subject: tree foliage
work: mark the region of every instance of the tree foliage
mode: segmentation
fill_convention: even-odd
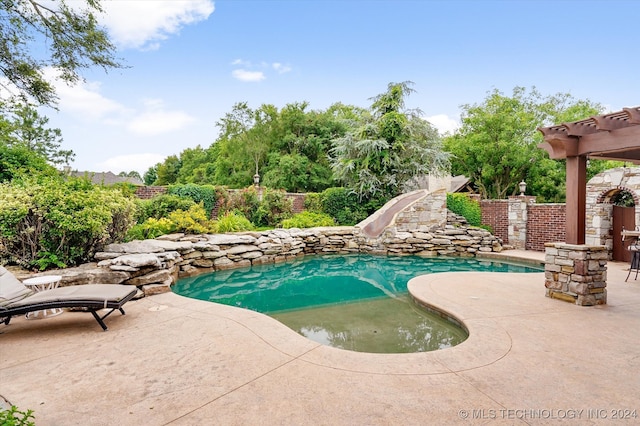
[[[265,104],[254,110],[243,101],[234,105],[231,111],[216,123],[221,134],[209,148],[196,147],[183,150],[179,156],[171,156],[144,174],[148,177],[156,176],[152,183],[160,185],[178,183],[189,183],[222,185],[234,188],[243,188],[253,184],[254,174],[259,173],[263,185],[295,192],[320,191],[335,184],[328,157],[332,139],[346,131],[343,117],[356,114],[357,108],[339,105],[324,111],[310,111],[306,102],[289,104],[279,110],[275,106]]]
[[[74,151],[61,149],[62,137],[60,129],[47,128],[49,119],[38,114],[37,110],[32,105],[21,103],[5,102],[0,105],[0,110],[3,114],[0,118],[0,143],[4,144],[11,148],[17,148],[22,147],[45,159],[52,164],[68,164],[75,156]]]
[[[364,120],[351,127],[346,134],[333,140],[334,145],[331,150],[332,168],[337,179],[357,194],[360,200],[373,198],[380,196],[390,198],[401,193],[405,184],[413,177],[434,172],[442,172],[448,169],[448,156],[444,151],[437,131],[426,121],[420,117],[420,111],[405,109],[405,98],[412,93],[411,82],[390,83],[386,92],[372,98],[371,114],[363,116]]]
[[[143,180],[146,186],[147,185],[154,185],[157,180],[157,169],[159,165],[160,164],[156,164],[148,169],[144,174],[143,176]]]
[[[138,171],[134,171],[126,172],[123,171],[118,174],[118,176],[123,177],[135,178],[141,180],[142,182],[142,178],[140,175]]]
[[[490,91],[481,104],[467,104],[462,106],[461,127],[452,136],[445,138],[445,148],[452,153],[452,174],[463,174],[469,177],[478,189],[482,197],[498,199],[517,194],[519,181],[526,180],[530,193],[540,197],[540,201],[562,201],[564,197],[564,163],[548,159],[547,153],[536,146],[543,140],[536,128],[561,122],[574,121],[603,111],[601,106],[588,100],[576,100],[569,94],[560,93],[550,96],[543,96],[534,87],[529,91],[522,87],[515,87],[510,97],[497,90]]]
[[[82,2],[25,0],[0,0],[0,68],[7,82],[0,82],[0,86],[12,96],[20,98],[22,102],[32,99],[40,105],[55,105],[57,101],[54,87],[45,75],[45,69],[50,67],[58,71],[60,79],[72,85],[81,79],[80,71],[95,66],[101,67],[105,70],[122,67],[115,55],[115,47],[111,42],[106,31],[98,25],[96,14],[103,12],[99,0],[87,0]]]

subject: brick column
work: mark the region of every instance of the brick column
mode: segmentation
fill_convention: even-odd
[[[546,296],[570,302],[583,306],[589,306],[606,304],[606,275],[608,252],[606,247],[602,246],[575,245],[564,243],[546,243],[545,248],[545,278]]]
[[[512,196],[508,198],[508,219],[509,223],[508,228],[508,241],[515,249],[524,250],[526,249],[527,228],[527,213],[528,205],[535,202],[536,197],[532,196]]]

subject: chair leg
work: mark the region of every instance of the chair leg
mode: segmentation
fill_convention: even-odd
[[[627,282],[629,278],[632,271],[635,270],[636,274],[634,279],[637,280],[638,275],[640,268],[640,251],[633,251],[632,253],[629,271],[626,280],[625,278],[625,282]]]
[[[125,310],[121,307],[119,308],[114,308],[101,317],[97,314],[95,310],[90,311],[96,320],[100,325],[103,329],[105,332],[108,329],[105,323],[104,324],[104,319],[107,317],[116,310],[116,309],[120,311],[122,315],[125,315]]]
[[[103,320],[104,317],[101,318],[96,312],[97,311],[92,310],[91,313],[99,324],[102,327],[103,331],[107,331],[108,328],[107,327]]]

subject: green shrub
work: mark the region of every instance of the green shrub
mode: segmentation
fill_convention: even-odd
[[[192,199],[171,194],[161,194],[151,199],[139,201],[139,207],[137,215],[136,214],[137,223],[142,223],[151,218],[159,219],[168,217],[171,212],[178,210],[186,211],[194,205],[196,204]]]
[[[232,193],[220,206],[220,214],[223,215],[229,212],[239,212],[252,223],[256,226],[267,226],[274,227],[281,223],[281,221],[292,216],[293,203],[286,195],[284,191],[279,190],[263,189],[261,197],[256,188],[252,186]]]
[[[304,205],[305,210],[307,211],[321,213],[323,212],[322,208],[322,204],[321,193],[310,192],[305,194]]]
[[[219,216],[224,215],[230,212],[240,212],[245,218],[249,219],[252,223],[257,224],[261,222],[264,215],[264,211],[259,211],[260,203],[258,193],[255,187],[252,186],[247,188],[229,193],[228,197],[224,198],[223,202],[220,206]]]
[[[62,268],[66,268],[66,264],[60,260],[56,254],[48,252],[39,252],[36,260],[32,262],[32,265],[41,271],[43,271],[51,267]]]
[[[208,219],[208,215],[202,205],[194,205],[187,211],[177,210],[169,214],[168,219],[173,223],[174,227],[173,232],[183,232],[189,234],[200,234],[214,232],[215,228],[214,223]]]
[[[219,233],[248,231],[256,229],[251,222],[243,215],[239,212],[228,212],[219,218],[216,224],[216,231]]]
[[[0,182],[9,182],[14,179],[18,179],[27,178],[36,174],[42,175],[57,176],[59,173],[52,165],[48,164],[46,157],[42,156],[26,146],[9,146],[5,143],[0,143]]]
[[[84,179],[73,179],[63,180],[56,177],[43,177],[43,178],[0,184],[0,244],[5,250],[0,256],[9,261],[25,267],[71,266],[91,260],[94,254],[106,244],[122,240],[133,221],[136,206],[133,199],[124,195],[120,190],[97,186]]]
[[[254,222],[256,225],[277,226],[284,220],[293,216],[293,204],[292,200],[286,197],[286,192],[282,190],[277,190],[265,189],[262,196],[262,200],[259,209],[260,217],[260,222]]]
[[[479,202],[470,198],[467,194],[461,193],[449,193],[447,196],[447,206],[449,210],[466,218],[469,224],[473,226],[481,226],[481,218],[482,220],[481,210]]]
[[[169,213],[168,217],[158,219],[154,218],[149,218],[142,223],[136,225],[130,229],[127,235],[127,240],[132,240],[136,239],[140,240],[157,238],[158,236],[178,232],[189,234],[199,234],[215,232],[215,223],[209,220],[203,207],[199,205],[193,205],[186,211],[179,209]]]
[[[368,215],[367,209],[358,200],[357,195],[347,188],[329,188],[321,193],[322,211],[331,216],[340,225],[354,225],[365,219]]]
[[[117,189],[121,191],[125,196],[135,196],[137,188],[137,186],[128,182],[123,182],[119,183],[116,183],[112,185],[111,184],[111,189]]]
[[[0,409],[0,425],[7,426],[35,426],[35,421],[34,423],[35,418],[33,415],[33,410],[28,410],[24,412],[20,411],[17,407],[12,405],[9,410],[4,410]]]
[[[334,226],[335,222],[333,218],[327,214],[308,211],[306,211],[294,215],[293,217],[285,220],[281,223],[283,228],[308,228],[324,226]]]
[[[217,199],[217,192],[215,187],[211,185],[199,185],[191,183],[189,184],[172,185],[168,187],[168,193],[193,200],[197,204],[202,203],[203,206],[209,219],[216,205]]]
[[[154,218],[149,218],[141,224],[134,225],[129,231],[126,238],[126,241],[137,240],[153,239],[159,236],[171,233],[173,232],[174,226],[172,222],[167,218],[156,219]]]

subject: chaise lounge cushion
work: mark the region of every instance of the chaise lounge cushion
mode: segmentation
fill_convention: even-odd
[[[90,285],[81,285],[60,287],[44,292],[35,293],[11,304],[11,308],[16,308],[22,306],[32,305],[45,302],[49,303],[62,302],[86,302],[90,301],[97,304],[104,303],[106,308],[106,302],[119,302],[136,289],[132,286],[107,284],[92,284]]]
[[[33,290],[29,289],[4,267],[0,265],[0,306],[6,306],[14,303],[34,293]]]

